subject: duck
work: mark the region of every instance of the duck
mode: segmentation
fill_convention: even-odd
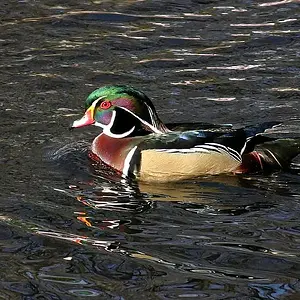
[[[102,132],[93,140],[90,149],[90,157],[95,161],[103,163],[117,171],[121,176],[135,179],[146,182],[168,182],[193,179],[203,176],[226,174],[244,174],[270,172],[288,168],[291,162],[300,152],[300,139],[293,139],[289,138],[279,139],[269,137],[264,134],[267,130],[279,125],[281,123],[272,121],[235,129],[230,124],[219,125],[203,123],[191,124],[164,124],[159,117],[153,104],[146,94],[131,86],[125,85],[107,85],[93,91],[85,101],[85,111],[83,116],[72,123],[71,129],[92,125],[101,128]]]

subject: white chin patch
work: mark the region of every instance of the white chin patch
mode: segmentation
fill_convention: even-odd
[[[119,134],[115,134],[110,131],[111,128],[107,126],[110,126],[108,125],[103,129],[103,133],[113,138],[123,138],[128,136],[134,131],[135,127],[135,126],[130,129],[129,131]]]
[[[114,123],[116,117],[116,113],[114,110],[112,113],[112,116],[109,124],[107,125],[102,124],[97,122],[94,123],[95,126],[99,126],[99,127],[103,128],[103,132],[104,134],[113,138],[123,138],[128,136],[135,130],[135,126],[134,126],[129,130],[123,133],[119,134],[115,134],[111,132],[111,129]]]
[[[103,129],[104,129],[109,125],[105,125],[98,122],[94,122],[93,126],[94,124],[94,126],[101,127]]]

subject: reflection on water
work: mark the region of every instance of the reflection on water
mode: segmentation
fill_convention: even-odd
[[[225,292],[228,297],[249,297],[274,298],[292,294],[298,290],[299,263],[297,242],[299,238],[298,213],[299,186],[298,173],[273,174],[266,177],[258,176],[210,176],[201,178],[197,181],[154,185],[127,181],[105,166],[95,165],[88,159],[86,142],[75,142],[46,152],[52,167],[61,171],[68,184],[62,184],[54,178],[44,190],[44,201],[25,199],[24,204],[34,210],[34,214],[21,208],[22,216],[8,210],[1,217],[1,221],[13,228],[13,232],[4,229],[3,240],[7,241],[17,234],[25,235],[22,241],[9,242],[4,251],[6,256],[12,253],[24,258],[27,265],[32,266],[26,272],[27,280],[45,290],[55,291],[55,295],[75,295],[79,297],[101,297],[109,299],[137,298],[136,293],[150,284],[151,289],[144,292],[150,297],[153,293],[161,299],[180,298],[214,297],[221,300]],[[35,293],[33,289],[22,284],[6,283],[5,289],[14,293]],[[124,281],[133,291],[123,287]]]
[[[299,5],[297,0],[264,1],[112,1],[67,1],[63,3],[54,0],[50,2],[33,1],[6,2],[2,7],[0,62],[2,72],[0,162],[1,211],[0,215],[1,295],[2,299],[68,299],[92,297],[99,299],[142,299],[201,299],[300,299],[299,276],[299,216],[300,212],[299,157],[289,172],[260,176],[213,176],[201,178],[197,181],[155,185],[128,181],[104,166],[95,165],[89,160],[87,149],[98,132],[97,127],[68,132],[69,123],[82,113],[83,100],[94,88],[107,84],[131,84],[144,91],[153,101],[165,123],[196,122],[242,125],[278,119],[284,123],[271,133],[279,137],[299,137],[299,30],[297,10]]]
[[[210,176],[194,182],[187,182],[155,185],[144,183],[129,182],[115,174],[105,166],[91,165],[91,180],[70,185],[66,193],[83,204],[82,211],[74,213],[77,219],[90,229],[97,238],[56,232],[38,231],[39,234],[69,241],[126,256],[143,261],[151,262],[161,267],[197,274],[201,277],[218,279],[232,278],[257,282],[272,282],[281,264],[284,269],[289,264],[297,269],[296,262],[298,254],[294,251],[278,245],[274,245],[271,238],[273,234],[283,234],[284,229],[279,229],[281,219],[294,218],[281,208],[285,205],[279,200],[281,195],[299,198],[299,196],[290,191],[284,179],[275,174],[268,177],[255,176],[249,177],[227,176]],[[271,223],[261,218],[265,215],[268,210]],[[70,154],[74,155],[74,149],[70,147]],[[244,261],[243,265],[231,263]],[[257,270],[258,266],[260,271],[258,277]],[[256,222],[260,223],[259,230]]]

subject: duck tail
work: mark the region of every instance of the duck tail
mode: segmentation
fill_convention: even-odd
[[[289,169],[291,162],[296,156],[300,154],[300,137],[295,139],[280,139],[269,141],[256,145],[254,150],[242,156],[242,163],[235,173],[249,173],[266,172],[270,172],[282,169]]]
[[[291,162],[296,156],[300,154],[300,138],[295,139],[279,139],[272,141],[266,142],[256,146],[255,150],[261,158],[262,162],[263,169],[267,171],[274,169],[286,169],[290,167]]]

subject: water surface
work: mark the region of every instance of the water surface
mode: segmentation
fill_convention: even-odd
[[[142,299],[276,299],[298,299],[300,295],[299,277],[300,271],[299,249],[300,245],[300,193],[299,166],[295,165],[291,171],[262,176],[218,176],[201,178],[197,181],[157,185],[132,183],[118,177],[112,170],[96,167],[87,159],[87,148],[98,133],[98,128],[85,128],[72,132],[68,131],[69,124],[83,113],[84,98],[94,89],[105,84],[130,84],[144,91],[153,101],[164,122],[212,122],[239,126],[273,120],[284,122],[271,135],[300,137],[299,96],[299,2],[290,0],[272,1],[117,1],[53,1],[7,1],[2,4],[0,61],[1,67],[1,159],[0,188],[1,299]]]

